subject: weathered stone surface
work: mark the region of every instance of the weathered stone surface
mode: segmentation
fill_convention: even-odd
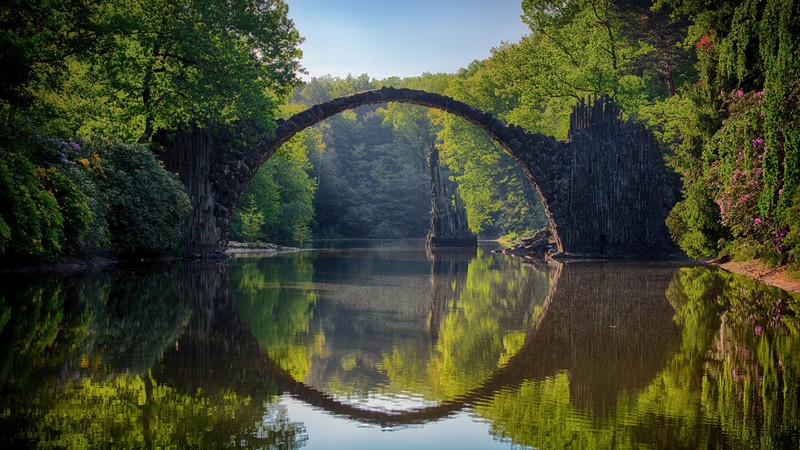
[[[465,206],[457,190],[451,186],[452,193],[448,192],[447,183],[441,173],[438,149],[432,148],[429,157],[430,181],[431,212],[429,229],[426,238],[426,246],[430,248],[439,247],[467,247],[478,248],[477,236],[469,228]]]

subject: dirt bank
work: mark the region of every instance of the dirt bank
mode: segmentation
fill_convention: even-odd
[[[709,264],[716,266],[729,271],[746,275],[770,285],[778,287],[792,293],[800,294],[800,279],[791,276],[788,269],[784,267],[777,268],[769,266],[757,260],[739,262],[734,261],[724,262],[710,262]]]

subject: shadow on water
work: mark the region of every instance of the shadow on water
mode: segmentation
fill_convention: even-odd
[[[321,411],[359,423],[395,427],[439,421],[465,410],[491,423],[491,434],[519,445],[549,448],[570,445],[601,448],[633,446],[779,448],[798,445],[800,360],[796,297],[736,276],[703,267],[681,267],[670,264],[572,264],[535,267],[483,252],[429,254],[393,249],[390,256],[361,249],[353,253],[331,251],[264,258],[241,258],[225,264],[186,264],[27,280],[18,276],[0,289],[0,444],[22,446],[145,447],[202,445],[297,448],[307,442],[306,428],[315,424],[293,422],[279,399],[287,394]],[[372,398],[414,394],[416,400],[385,408],[370,404]]]

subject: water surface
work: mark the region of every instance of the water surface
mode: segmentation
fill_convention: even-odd
[[[332,244],[296,254],[240,257],[225,263],[183,263],[147,268],[137,267],[53,277],[13,276],[0,280],[0,444],[28,447],[105,448],[210,447],[229,448],[794,448],[800,447],[798,299],[780,290],[711,268],[670,263],[621,263],[527,264],[486,250],[426,252],[421,243],[372,241]]]

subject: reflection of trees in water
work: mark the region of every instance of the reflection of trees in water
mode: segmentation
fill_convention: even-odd
[[[50,362],[62,361],[76,348],[89,326],[90,316],[84,305],[74,304],[74,296],[70,296],[55,277],[29,277],[22,275],[15,275],[12,281],[7,275],[0,283],[2,290],[0,294],[0,373],[0,400],[8,399],[11,394],[25,388],[30,383],[35,371]],[[2,401],[0,407],[6,407],[6,402]]]
[[[189,319],[191,311],[184,301],[180,283],[181,269],[177,264],[146,270],[119,270],[106,274],[93,274],[82,280],[79,293],[90,307],[93,319],[83,347],[88,366],[93,370],[105,370],[114,373],[124,370],[140,373],[150,368],[163,353],[164,349],[172,345],[182,332]]]
[[[0,328],[5,349],[29,349],[23,355],[3,353],[0,406],[0,443],[3,447],[38,446],[105,448],[134,448],[244,445],[248,447],[298,448],[306,438],[302,425],[290,422],[284,409],[271,403],[276,391],[263,372],[250,375],[235,357],[250,353],[235,350],[244,327],[226,319],[237,318],[230,302],[225,268],[191,265],[184,270],[180,266],[161,267],[153,271],[118,271],[52,280],[0,296]],[[185,325],[189,335],[177,339]],[[189,326],[189,305],[195,310]]]
[[[626,344],[634,351],[622,349],[600,329],[608,318],[604,310],[615,306],[613,300],[590,316],[589,334],[596,334],[596,342],[580,352],[597,352],[596,357],[616,358],[622,369],[609,372],[623,379],[614,383],[580,375],[583,358],[576,354],[573,367],[539,380],[529,379],[515,389],[505,390],[477,406],[478,413],[492,421],[493,433],[519,444],[551,448],[562,448],[567,445],[582,448],[633,447],[647,443],[668,442],[675,448],[794,448],[798,446],[798,384],[799,380],[797,300],[778,290],[742,277],[701,267],[675,270],[664,292],[673,310],[672,321],[680,327],[680,345],[674,349],[672,331],[666,335],[651,328],[657,323],[640,323],[644,332],[663,337],[666,350],[660,352],[661,365],[644,362],[648,376],[624,377],[625,360],[641,365],[648,355],[634,358],[638,342]],[[775,306],[779,299],[786,305],[780,321],[775,321]],[[608,395],[592,394],[586,390],[607,389]],[[619,282],[611,277],[601,286],[611,286]],[[623,310],[621,319],[636,320],[636,315],[626,316]],[[628,295],[628,299],[638,303],[643,299]],[[548,312],[548,319],[555,311],[555,301]],[[596,294],[602,288],[583,289]],[[597,367],[599,373],[610,368]],[[628,339],[637,337],[628,333]]]
[[[189,309],[182,302],[178,284],[179,269],[119,270],[111,272],[91,272],[68,277],[39,277],[29,279],[25,276],[16,275],[13,282],[4,283],[6,288],[0,296],[0,331],[4,345],[2,350],[0,380],[24,379],[36,367],[52,367],[59,363],[62,371],[91,373],[95,375],[122,370],[140,372],[152,366],[165,348],[174,342],[189,318]],[[18,375],[11,375],[15,371],[20,371]]]
[[[439,401],[459,395],[476,386],[519,349],[546,296],[549,285],[546,275],[507,259],[472,249],[471,253],[438,251],[425,260],[420,251],[395,253],[387,260],[379,253],[325,254],[314,261],[314,271],[298,268],[292,259],[270,258],[251,262],[237,261],[234,283],[239,312],[271,358],[297,380],[316,386],[334,395],[363,399],[375,394],[411,393]],[[320,292],[325,301],[318,305],[314,292]]]
[[[676,317],[683,324],[685,340],[691,334],[704,337],[705,349],[697,343],[686,350],[695,359],[700,359],[702,349],[707,360],[700,371],[703,388],[699,401],[703,410],[718,415],[721,426],[729,436],[730,445],[752,448],[797,448],[800,443],[800,322],[800,297],[736,274],[704,268],[684,269],[673,281],[674,288],[670,299],[676,306]],[[711,320],[705,319],[706,315],[713,315]],[[686,392],[675,393],[687,397]]]
[[[395,390],[411,386],[418,378],[479,385],[429,408],[392,414],[359,410],[292,379],[264,355],[264,348],[291,349],[281,334],[295,335],[294,349],[303,359],[321,329],[314,316],[316,298],[309,297],[313,268],[308,260],[293,268],[279,266],[285,262],[207,266],[190,264],[176,272],[160,270],[157,276],[130,272],[106,278],[101,274],[70,280],[53,280],[0,293],[0,331],[4,340],[0,362],[0,445],[109,446],[149,447],[203,443],[226,447],[232,440],[252,446],[299,447],[307,437],[302,424],[294,423],[273,403],[278,388],[287,390],[308,403],[356,420],[388,426],[437,420],[467,406],[491,422],[493,433],[525,445],[560,448],[569,445],[588,448],[626,447],[665,441],[678,448],[796,448],[800,443],[798,408],[800,371],[798,298],[749,280],[704,268],[634,267],[621,271],[619,265],[568,265],[561,269],[547,302],[505,296],[538,287],[539,274],[522,267],[507,278],[494,278],[491,268],[502,259],[478,258],[457,265],[456,276],[433,281],[431,305],[441,308],[436,342],[423,331],[430,352],[420,360],[413,346],[399,345],[385,352],[379,366]],[[487,367],[478,362],[474,373],[458,374],[458,362],[476,359],[498,366],[482,379],[472,378]],[[136,345],[125,333],[138,333],[146,348],[127,364],[124,354]],[[310,367],[331,349],[323,339],[320,354],[293,367]],[[514,340],[516,326],[533,330],[520,342]],[[431,399],[450,394],[434,385]],[[126,296],[149,298],[150,306]],[[267,322],[274,313],[283,323]],[[270,293],[279,284],[286,293]],[[148,336],[149,323],[157,336]],[[119,336],[120,348],[111,348]]]
[[[538,272],[529,266],[514,263],[508,264],[508,259],[478,250],[471,259],[458,258],[458,254],[435,255],[432,261],[432,311],[437,310],[436,336],[435,350],[426,365],[429,383],[435,388],[434,398],[441,401],[459,396],[478,386],[518,351],[540,312],[550,287],[545,273]]]
[[[271,359],[297,379],[304,380],[311,373],[313,360],[325,352],[325,335],[320,330],[311,328],[318,297],[312,285],[314,269],[311,259],[295,254],[292,258],[238,258],[230,264],[231,288],[238,315]]]
[[[193,311],[192,318],[181,337],[153,369],[153,381],[172,387],[179,395],[189,398],[192,407],[212,409],[212,413],[196,424],[199,430],[204,430],[195,441],[205,446],[242,446],[248,448],[299,448],[307,438],[303,425],[289,420],[285,408],[275,403],[277,392],[269,367],[262,363],[265,357],[256,339],[242,319],[237,301],[232,298],[228,264],[189,264],[183,271],[182,284]],[[262,282],[256,279],[256,285]],[[205,422],[205,428],[199,427]]]

